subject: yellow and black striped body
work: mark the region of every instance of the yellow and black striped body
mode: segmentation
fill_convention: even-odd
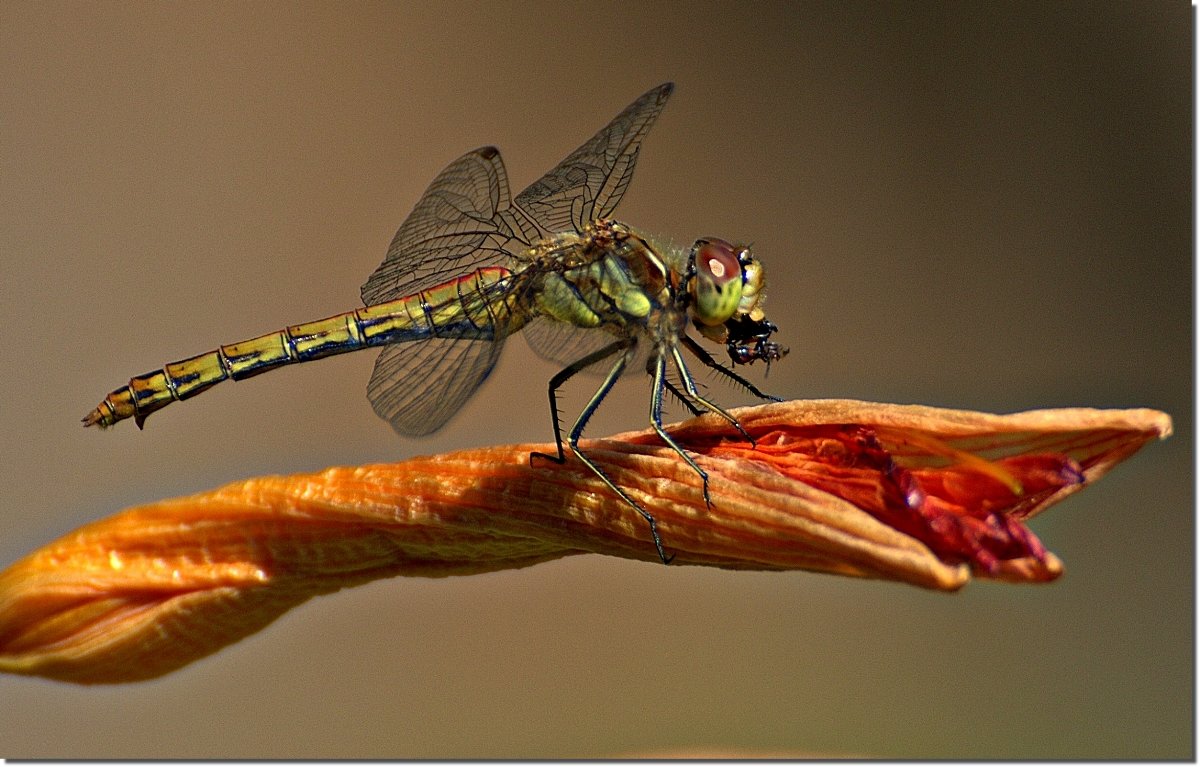
[[[177,400],[190,398],[227,379],[240,380],[286,365],[393,343],[418,341],[432,337],[494,340],[516,331],[528,318],[525,313],[516,312],[508,299],[513,274],[503,267],[485,267],[407,297],[287,328],[259,337],[224,346],[210,352],[168,364],[161,369],[131,379],[127,385],[112,392],[83,419],[85,425],[107,427],[130,417],[141,427],[148,415]]]

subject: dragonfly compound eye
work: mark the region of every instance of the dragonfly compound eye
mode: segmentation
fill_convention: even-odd
[[[740,250],[727,242],[715,238],[698,240],[693,247],[691,255],[694,269],[694,278],[690,284],[693,317],[700,325],[715,326],[724,323],[737,311],[742,300],[742,293],[745,275],[739,256]]]

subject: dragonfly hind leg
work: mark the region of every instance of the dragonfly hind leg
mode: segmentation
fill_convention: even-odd
[[[531,452],[530,459],[537,457],[549,460],[561,465],[566,461],[563,445],[560,416],[557,401],[557,391],[574,375],[592,365],[628,348],[628,342],[616,341],[576,361],[553,376],[548,384],[548,396],[550,407],[557,455],[551,455],[539,452]],[[585,423],[591,413],[586,410],[580,417]],[[606,387],[611,390],[611,383]],[[607,395],[607,388],[603,393]],[[576,427],[580,426],[577,420]]]
[[[578,417],[568,435],[567,444],[572,452],[623,501],[632,507],[647,521],[657,553],[663,563],[670,564],[675,555],[668,556],[663,547],[655,518],[624,491],[589,457],[580,449],[578,443],[588,421],[611,390],[626,367],[627,359],[625,352],[630,346],[630,342],[622,340],[613,343],[578,360],[562,370],[551,379],[549,386],[549,397],[554,427],[557,456],[538,452],[531,453],[530,460],[536,457],[546,459],[562,465],[566,460],[561,432],[557,402],[557,390],[576,373],[619,352],[619,357]]]

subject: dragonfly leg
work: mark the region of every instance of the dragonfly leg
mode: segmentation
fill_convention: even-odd
[[[690,412],[692,416],[700,416],[704,411],[693,403],[684,392],[680,391],[668,378],[664,378],[663,382],[665,389],[669,392]],[[652,377],[654,374],[654,360],[648,360],[646,373]]]
[[[577,457],[623,501],[634,507],[650,527],[650,538],[654,538],[654,548],[659,554],[662,564],[670,564],[675,555],[668,557],[666,551],[662,550],[662,540],[659,536],[659,524],[652,515],[625,492],[580,448],[580,438],[590,419],[625,370],[626,355],[622,354],[613,365],[602,383],[580,414],[566,439],[566,444]],[[629,343],[618,342],[587,356],[569,368],[570,372],[563,380],[599,360],[604,359],[607,354],[599,354],[607,350],[610,355],[616,350],[629,349]]]
[[[704,397],[700,394],[680,352],[676,346],[672,351],[676,368],[689,396],[710,411],[722,417],[734,427],[752,446],[756,444],[754,440],[734,417],[724,409]]]
[[[548,389],[558,455],[535,452],[530,454],[530,461],[537,456],[561,464],[566,461],[563,445],[557,400],[557,390],[574,375],[590,366],[619,352],[623,353],[610,370],[604,381],[594,394],[576,420],[567,438],[567,445],[573,453],[623,501],[632,507],[647,521],[656,550],[662,562],[667,565],[674,559],[674,555],[668,556],[663,547],[655,518],[635,501],[622,489],[589,457],[579,448],[578,443],[588,421],[614,386],[627,364],[627,358],[623,352],[631,346],[629,341],[621,340],[608,345],[578,360],[562,370],[551,379]]]
[[[548,386],[548,393],[557,455],[551,455],[539,452],[530,453],[530,465],[535,457],[546,459],[561,465],[565,462],[559,409],[557,403],[557,392],[569,379],[582,370],[626,348],[629,344],[624,341],[616,341],[576,361],[552,377]]]
[[[783,399],[765,393],[760,390],[749,381],[715,360],[700,344],[690,337],[681,334],[683,343],[686,347],[701,363],[733,381],[760,399],[778,402]]]
[[[661,439],[687,463],[703,480],[703,496],[707,507],[711,508],[708,485],[708,475],[674,440],[663,428],[661,419],[662,401],[662,394],[667,385],[665,374],[666,370],[666,363],[662,355],[657,355],[653,363],[653,377],[650,419],[652,426]],[[707,405],[706,401],[697,394],[694,386],[685,374],[684,381],[690,395],[698,401]]]

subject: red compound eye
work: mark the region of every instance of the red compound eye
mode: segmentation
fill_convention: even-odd
[[[715,239],[697,240],[692,252],[695,277],[689,286],[692,300],[692,315],[697,324],[704,326],[715,326],[724,323],[736,312],[742,297],[744,277],[742,264],[739,259],[739,251],[726,241]]]
[[[736,249],[728,242],[714,239],[702,242],[697,250],[696,257],[696,268],[708,279],[718,287],[736,277],[740,279],[742,275],[742,270]]]

